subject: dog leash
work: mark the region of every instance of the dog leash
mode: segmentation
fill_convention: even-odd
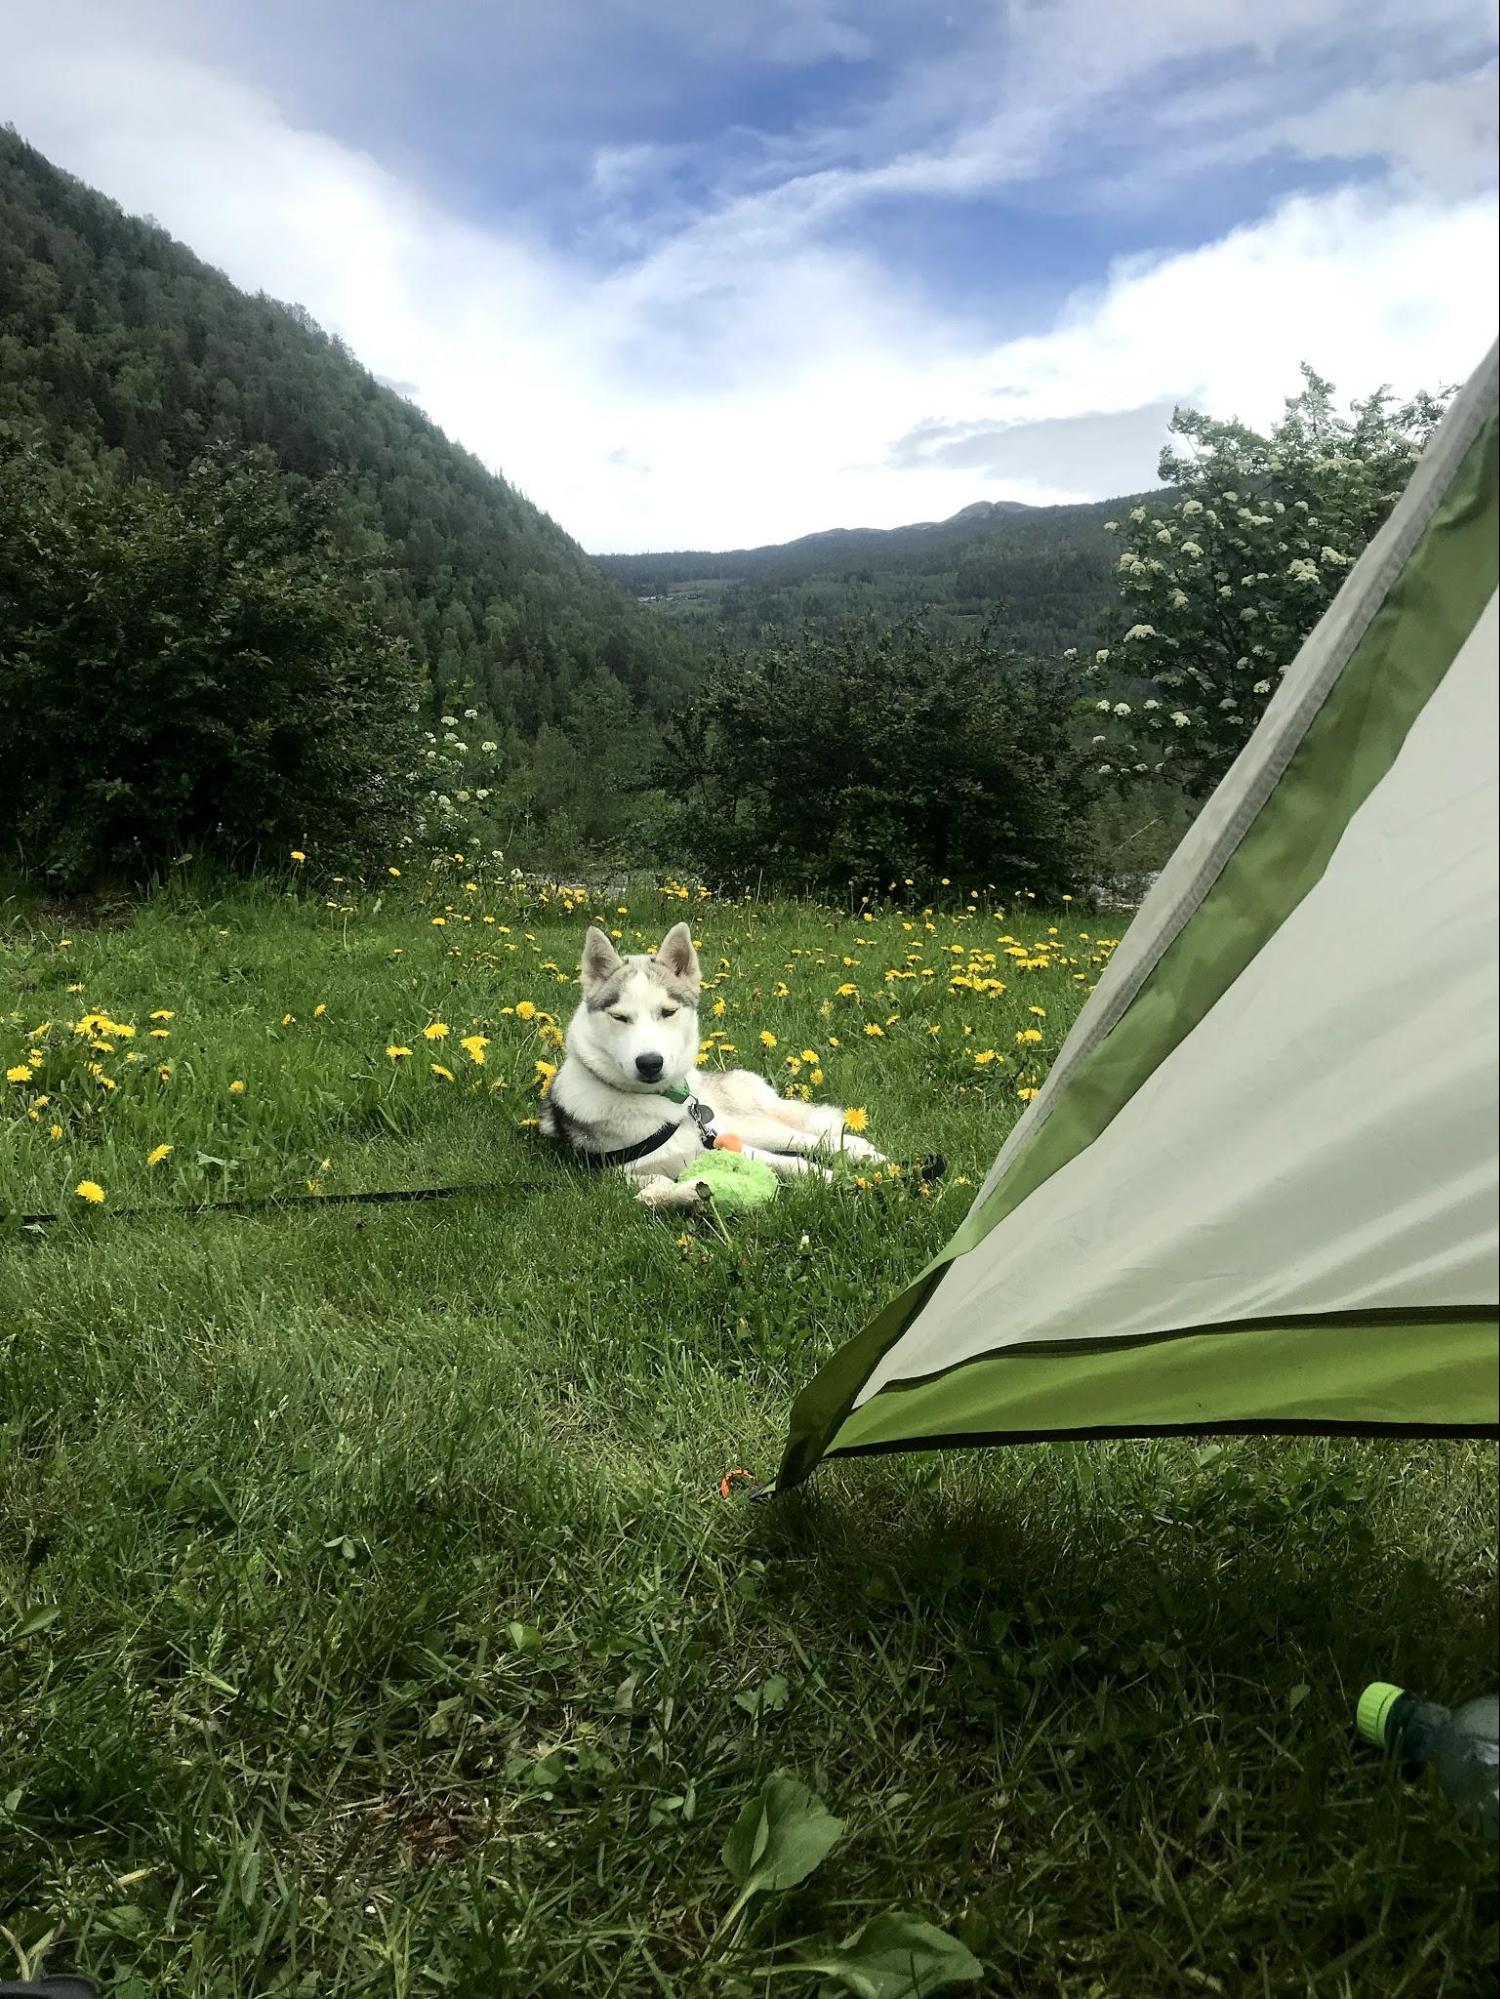
[[[410,1203],[508,1191],[527,1194],[555,1191],[556,1181],[519,1180],[465,1183],[446,1186],[317,1194],[276,1193],[197,1203],[170,1204],[164,1203],[104,1210],[105,1220],[142,1220],[166,1216],[255,1212],[279,1209]],[[61,1218],[58,1212],[21,1212],[0,1210],[0,1227],[30,1228],[57,1222]]]

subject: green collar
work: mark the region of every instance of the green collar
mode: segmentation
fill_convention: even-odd
[[[683,1104],[688,1101],[691,1093],[686,1085],[678,1085],[659,1089],[656,1093],[675,1104]]]

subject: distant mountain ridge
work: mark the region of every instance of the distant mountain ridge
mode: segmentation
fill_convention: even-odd
[[[888,529],[867,527],[830,529],[815,531],[778,546],[785,550],[796,550],[815,544],[825,544],[840,537],[874,538],[906,534],[935,534],[962,524],[977,527],[991,522],[1003,516],[1039,511],[1028,503],[1016,501],[990,501],[980,500],[969,504],[943,520],[911,523]],[[751,555],[766,554],[768,548],[746,551]]]
[[[1070,505],[1036,506],[1010,500],[972,502],[945,520],[884,529],[834,527],[781,544],[718,552],[688,551],[597,557],[600,566],[661,616],[741,640],[808,622],[826,628],[847,617],[921,617],[964,630],[991,625],[1023,651],[1049,653],[1089,643],[1114,595],[1115,546],[1103,524],[1132,505],[1164,496],[1159,492]]]

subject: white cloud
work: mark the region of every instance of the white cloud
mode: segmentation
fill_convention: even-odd
[[[1005,90],[1032,93],[1027,116],[960,118],[942,141],[882,151],[872,127],[864,166],[823,164],[722,203],[604,278],[512,232],[456,219],[370,157],[290,120],[269,96],[200,59],[152,49],[88,8],[54,10],[47,30],[11,47],[8,112],[43,151],[136,212],[150,212],[238,283],[302,303],[383,378],[411,385],[432,416],[594,549],[745,545],[839,524],[889,525],[947,514],[978,497],[1044,500],[1098,496],[1080,470],[1076,427],[1055,463],[1033,448],[1020,479],[1016,461],[894,450],[911,433],[984,435],[987,426],[1099,416],[1117,444],[1124,414],[1181,394],[1254,422],[1273,417],[1305,357],[1349,390],[1451,381],[1474,365],[1493,334],[1496,259],[1493,205],[1433,154],[1434,104],[1411,93],[1395,126],[1401,179],[1296,198],[1206,248],[1118,265],[1033,335],[1000,343],[920,299],[828,223],[889,192],[961,193],[1025,178],[1062,142],[1095,93],[1111,93],[1191,44],[1195,9],[1182,0],[1129,17],[1070,0],[1048,17],[1082,39],[1071,85],[1058,49],[1022,35]],[[1280,143],[1362,158],[1379,116],[1346,93],[1322,132],[1286,130]],[[1216,49],[1293,32],[1301,2],[1234,5],[1213,14]],[[615,193],[653,163],[646,146],[595,165],[602,192]],[[937,64],[912,77],[930,127],[947,86]],[[815,17],[828,47],[846,33],[834,8]],[[1100,464],[1115,479],[1124,462],[1101,434]],[[1330,18],[1346,1],[1318,0]]]
[[[1406,185],[1443,194],[1467,195],[1488,186],[1494,177],[1497,146],[1497,72],[1492,63],[1473,72],[1442,80],[1401,82],[1378,88],[1355,88],[1341,93],[1315,110],[1280,122],[1273,135],[1309,159],[1387,158]]]

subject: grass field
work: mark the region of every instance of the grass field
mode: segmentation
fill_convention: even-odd
[[[1362,1681],[1388,1675],[1445,1700],[1495,1681],[1495,1454],[1491,1447],[1262,1441],[1048,1447],[831,1465],[786,1502],[719,1497],[726,1470],[773,1471],[794,1388],[942,1243],[1100,969],[1120,920],[956,902],[944,915],[685,902],[678,894],[535,894],[463,873],[363,890],[310,878],[208,898],[179,887],[111,925],[15,914],[7,941],[0,1207],[61,1215],[0,1242],[0,1971],[82,1968],[130,1999],[372,1995],[897,1996],[935,1987],[804,1967],[876,1917],[909,1910],[958,1940],[984,1970],[964,1992],[1074,1998],[1493,1993],[1496,1875],[1424,1789],[1402,1789],[1348,1733]],[[707,1060],[744,1063],[868,1112],[870,1133],[895,1156],[948,1155],[942,1188],[789,1186],[772,1208],[727,1227],[648,1216],[619,1184],[583,1183],[545,1153],[531,1123],[588,917],[645,946],[687,909],[705,955]],[[721,1853],[732,1824],[779,1771],[812,1788],[844,1831],[806,1880],[743,1905]],[[145,1204],[458,1182],[501,1186],[431,1204],[121,1218]]]

